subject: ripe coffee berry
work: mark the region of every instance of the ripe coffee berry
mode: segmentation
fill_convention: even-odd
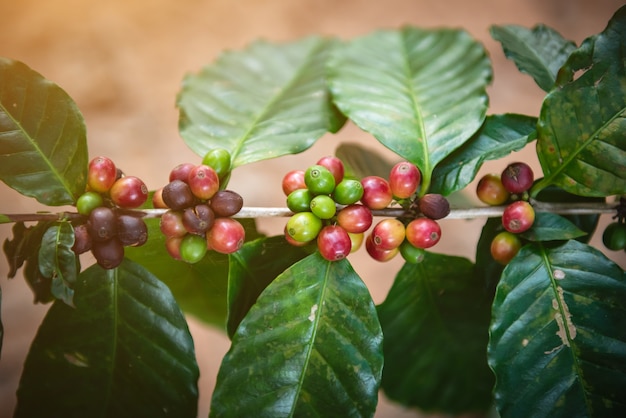
[[[404,162],[400,162],[394,165],[391,170],[389,176],[389,183],[393,196],[400,199],[406,199],[411,197],[416,192],[421,180],[421,173],[417,167],[413,164],[405,161]]]
[[[357,251],[361,247],[364,240],[365,233],[352,233],[348,232],[348,236],[350,237],[351,243],[351,251],[349,252],[353,253]]]
[[[238,213],[242,208],[244,203],[242,196],[235,192],[230,190],[220,190],[210,199],[210,206],[216,217],[230,217]]]
[[[313,195],[318,195],[323,194],[330,195],[334,190],[336,185],[334,176],[326,167],[319,165],[313,165],[306,170],[304,179],[306,186]]]
[[[74,227],[74,232],[75,240],[72,249],[76,255],[79,255],[86,252],[90,250],[92,245],[92,241],[89,233],[88,224],[81,224]]]
[[[449,203],[445,197],[439,194],[426,194],[418,199],[418,206],[421,213],[425,216],[431,219],[436,220],[444,218],[450,213],[450,207]]]
[[[152,204],[155,209],[167,209],[168,207],[163,200],[163,188],[158,188],[160,189],[155,190],[152,197]]]
[[[341,209],[337,214],[337,224],[350,233],[363,233],[369,229],[373,222],[373,216],[369,208],[360,204],[353,204]]]
[[[491,243],[490,250],[492,256],[494,260],[503,265],[508,264],[511,260],[519,251],[521,249],[522,243],[517,235],[507,231],[502,231],[494,237]]]
[[[420,217],[413,220],[406,226],[406,238],[409,242],[409,243],[418,248],[426,249],[431,247],[438,243],[441,237],[441,230],[439,224],[434,220],[427,218]]]
[[[332,156],[326,156],[318,160],[316,164],[322,166],[326,168],[330,171],[333,176],[336,186],[343,180],[345,170],[343,162],[338,157]]]
[[[195,166],[195,164],[189,163],[181,163],[173,168],[170,172],[169,177],[169,181],[179,180],[187,182],[189,175],[191,171]]]
[[[195,167],[190,171],[187,183],[188,183],[193,195],[199,199],[204,200],[211,199],[219,189],[220,184],[218,175],[214,169],[205,165],[200,165]]]
[[[399,247],[405,239],[405,227],[403,223],[397,219],[393,218],[385,218],[376,224],[373,229],[371,235],[372,236],[373,244],[382,249],[389,250]]]
[[[217,218],[213,226],[207,233],[206,240],[208,248],[219,253],[226,254],[230,254],[240,249],[244,243],[245,237],[245,229],[237,220],[230,218]]]
[[[112,186],[110,190],[110,196],[113,203],[122,208],[136,208],[142,205],[147,200],[148,194],[148,188],[142,180],[134,176],[125,176],[116,181]]]
[[[123,214],[117,216],[117,238],[123,246],[140,246],[146,243],[148,235],[147,227],[142,218]]]
[[[506,190],[512,193],[518,194],[529,190],[533,183],[534,179],[534,175],[532,169],[526,164],[522,162],[517,162],[508,165],[501,174],[501,181]]]
[[[98,264],[105,269],[112,269],[120,265],[124,257],[124,248],[121,242],[116,237],[105,241],[93,241],[91,251]]]
[[[168,253],[174,260],[181,260],[181,256],[180,249],[182,241],[184,236],[180,237],[170,237],[166,238],[165,246]]]
[[[182,212],[173,210],[169,210],[163,214],[160,219],[160,229],[163,234],[168,238],[173,237],[177,237],[181,238],[187,234],[187,230],[183,223],[183,217]]]
[[[174,210],[180,210],[192,206],[197,200],[188,184],[181,180],[176,179],[173,180],[163,187],[162,196],[164,203],[170,208]]]
[[[190,233],[200,235],[204,235],[209,229],[213,227],[215,219],[215,216],[211,208],[206,204],[199,204],[192,207],[184,209],[182,216],[182,222],[186,230]]]
[[[106,157],[100,156],[91,160],[88,165],[87,184],[90,190],[100,193],[104,193],[108,191],[116,180],[117,178],[117,169],[112,160]]]
[[[89,228],[89,234],[94,242],[100,242],[112,239],[117,234],[117,222],[115,213],[112,209],[105,207],[98,207],[91,211],[88,222]]]
[[[393,198],[392,192],[389,184],[387,180],[378,176],[367,176],[360,180],[363,187],[363,194],[361,201],[364,205],[373,210],[384,209],[392,202]]]
[[[332,261],[340,260],[346,257],[350,254],[352,247],[352,242],[347,232],[339,226],[335,225],[329,225],[322,228],[317,237],[317,245],[321,255],[327,260]]]
[[[508,205],[505,209],[502,216],[502,226],[508,231],[512,233],[520,233],[526,231],[533,225],[535,218],[535,212],[532,206],[526,201],[517,201]]]
[[[306,185],[304,179],[305,174],[304,170],[292,170],[285,174],[282,180],[282,189],[286,197],[294,191],[300,189],[306,189]]]
[[[478,198],[484,203],[493,206],[501,205],[507,202],[510,197],[510,193],[503,185],[499,174],[490,173],[482,177],[477,185],[476,193]]]
[[[399,248],[395,248],[387,250],[381,248],[375,245],[371,233],[365,240],[365,244],[366,250],[370,256],[375,260],[382,262],[386,262],[394,258],[399,252]]]

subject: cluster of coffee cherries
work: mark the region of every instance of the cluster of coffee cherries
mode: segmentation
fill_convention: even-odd
[[[423,250],[437,244],[441,236],[441,229],[436,220],[446,216],[450,209],[447,201],[442,195],[428,194],[417,199],[416,195],[421,179],[421,173],[415,165],[405,161],[397,163],[391,170],[388,179],[378,176],[366,176],[360,180],[344,177],[344,164],[339,158],[327,155],[305,170],[292,170],[283,177],[282,188],[287,198],[287,206],[293,213],[285,227],[285,237],[291,244],[301,246],[315,242],[321,255],[329,261],[340,260],[361,247],[364,240],[367,253],[377,261],[389,261],[400,252],[407,260],[416,262],[423,258]],[[405,216],[394,218],[386,218],[376,223],[366,238],[366,233],[373,224],[373,212],[389,207],[394,201],[406,209]]]
[[[170,171],[168,184],[154,192],[152,205],[156,208],[168,209],[160,218],[160,229],[166,238],[166,249],[173,258],[193,264],[201,260],[209,250],[224,254],[230,254],[240,249],[245,240],[245,229],[233,216],[239,212],[243,206],[243,199],[239,194],[231,190],[222,190],[219,185],[230,174],[231,158],[230,154],[226,149],[216,148],[208,152],[204,157],[201,164],[185,163],[179,164]]]
[[[517,253],[522,245],[519,234],[531,228],[535,219],[535,212],[529,201],[528,191],[533,184],[534,176],[532,169],[524,162],[515,162],[508,165],[501,174],[488,174],[482,177],[478,183],[476,192],[478,197],[482,202],[493,206],[506,205],[502,217],[502,226],[504,230],[495,236],[491,244],[491,253],[493,258],[502,265],[506,265]]]
[[[123,260],[125,246],[141,246],[147,241],[148,235],[147,228],[141,216],[135,214],[124,209],[134,209],[144,204],[148,197],[148,190],[144,182],[137,177],[124,175],[122,171],[118,169],[112,160],[103,156],[98,156],[89,161],[86,190],[76,201],[76,206],[78,213],[87,217],[87,222],[74,226],[75,240],[73,249],[76,254],[81,254],[90,250],[99,265],[107,270],[117,267]]]

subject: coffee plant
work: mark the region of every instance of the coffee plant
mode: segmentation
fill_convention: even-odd
[[[84,119],[71,98],[59,87],[21,62],[0,57],[0,178],[8,187],[49,207],[74,206],[68,210],[0,215],[0,222],[12,225],[12,235],[3,245],[13,279],[20,268],[38,303],[52,303],[28,352],[17,394],[16,416],[194,417],[197,413],[199,369],[184,313],[224,330],[232,343],[219,368],[210,417],[374,416],[380,390],[401,405],[444,414],[487,414],[493,407],[501,417],[626,417],[626,275],[619,263],[625,260],[626,234],[626,8],[619,9],[603,31],[576,45],[548,27],[492,26],[489,32],[520,71],[531,76],[546,94],[538,116],[488,113],[487,89],[493,74],[486,48],[461,29],[422,29],[414,27],[376,31],[349,41],[313,35],[290,43],[254,42],[243,50],[227,52],[196,74],[185,76],[177,100],[180,135],[198,158],[171,168],[168,183],[148,188],[139,177],[121,171],[110,156],[89,156]],[[227,188],[232,172],[243,165],[305,151],[326,133],[337,133],[348,120],[394,153],[393,162],[360,143],[340,143],[334,155],[324,155],[298,170],[285,171],[282,184],[258,186],[282,188],[286,204],[279,208],[246,207],[246,196]],[[376,306],[349,259],[358,250],[377,260],[405,259],[384,302]],[[485,218],[474,260],[436,252],[446,219]],[[478,179],[477,174],[485,161],[502,159],[526,147],[534,147],[541,169],[536,173],[522,160]],[[257,217],[284,216],[285,233],[267,237],[256,230]],[[484,204],[475,207],[456,207],[449,198],[467,189]],[[612,218],[608,227],[596,230],[601,213]],[[588,243],[595,232],[606,248],[595,248]]]

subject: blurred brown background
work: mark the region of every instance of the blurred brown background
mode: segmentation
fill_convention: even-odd
[[[338,0],[299,1],[293,0],[134,0],[92,1],[88,0],[14,1],[0,0],[0,55],[22,61],[61,86],[74,98],[86,118],[90,156],[107,155],[128,173],[140,176],[152,190],[165,184],[170,169],[180,162],[198,162],[200,158],[187,149],[177,132],[177,111],[173,104],[183,76],[211,62],[225,49],[238,49],[258,38],[287,42],[311,34],[333,35],[347,40],[380,28],[395,28],[407,24],[423,27],[462,27],[485,44],[493,61],[495,79],[489,90],[491,103],[490,113],[513,112],[538,115],[543,94],[530,77],[520,74],[512,63],[506,60],[498,44],[491,40],[488,31],[490,24],[516,24],[530,27],[541,22],[555,28],[565,37],[579,44],[586,36],[602,31],[613,12],[624,3],[616,0],[478,0],[396,0],[376,1]],[[6,279],[8,268],[5,257],[0,256],[0,285],[2,289],[2,317],[5,333],[0,369],[0,418],[11,416],[15,401],[15,392],[28,347],[48,306],[33,305],[31,293],[20,276],[10,281]],[[254,164],[236,169],[229,186],[242,194],[248,206],[285,206],[279,183],[284,173],[293,168],[304,168],[323,155],[331,153],[340,141],[356,140],[385,152],[374,140],[349,124],[337,134],[325,136],[310,150],[302,154]],[[199,416],[207,416],[215,378],[221,359],[230,344],[221,332],[206,328],[190,317],[190,325],[201,370]],[[449,221],[442,221],[443,238],[436,251],[472,258],[482,221]],[[401,263],[399,259],[387,264],[373,262],[362,251],[351,256],[355,268],[370,288],[376,304],[382,302]],[[0,213],[30,212],[42,208],[0,183]],[[415,417],[419,414],[388,403],[382,395],[376,417]],[[285,219],[262,219],[259,227],[268,234],[279,234],[284,226]],[[539,169],[532,149],[527,149],[507,160],[522,159]],[[503,169],[507,161],[486,164],[480,174]],[[0,225],[0,242],[10,236],[10,225]],[[624,253],[609,253],[610,257],[625,267]],[[591,243],[600,243],[597,235]]]

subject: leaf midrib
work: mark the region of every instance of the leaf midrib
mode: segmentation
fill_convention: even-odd
[[[112,403],[114,383],[115,369],[117,364],[118,348],[119,313],[119,302],[118,297],[119,277],[118,268],[105,270],[106,278],[112,281],[110,294],[111,300],[110,306],[113,314],[112,321],[112,325],[113,335],[111,343],[111,356],[110,369],[108,370],[109,376],[106,386],[106,395],[104,398],[103,416],[109,416]]]

